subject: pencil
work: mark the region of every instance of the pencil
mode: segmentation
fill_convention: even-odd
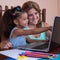
[[[57,56],[57,54],[52,54],[46,53],[38,52],[26,51],[25,53],[21,54],[21,56],[24,55],[25,56],[37,58],[56,58]]]

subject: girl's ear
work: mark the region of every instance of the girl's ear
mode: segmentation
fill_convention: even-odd
[[[16,20],[14,20],[14,24],[18,25],[18,21]]]

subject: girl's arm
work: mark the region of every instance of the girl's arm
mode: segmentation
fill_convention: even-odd
[[[14,36],[14,38],[21,35],[25,35],[36,34],[46,31],[51,29],[51,26],[47,27],[38,28],[27,30],[20,29],[20,28],[15,30],[12,35],[13,38]]]

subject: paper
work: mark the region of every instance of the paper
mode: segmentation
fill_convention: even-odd
[[[8,50],[0,51],[0,54],[7,55],[5,56],[11,57],[17,59],[19,55],[20,54],[25,51],[22,50],[14,49],[10,50]]]
[[[8,50],[0,51],[0,54],[6,55],[6,56],[14,58],[18,60],[19,54],[23,53],[21,52],[27,52],[25,50],[13,49],[12,50]],[[30,57],[26,60],[37,60],[37,58],[34,58]]]

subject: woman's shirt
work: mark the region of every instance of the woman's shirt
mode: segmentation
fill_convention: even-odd
[[[46,32],[42,32],[42,34],[41,32],[38,38],[37,36],[37,38],[32,35],[28,35],[28,37],[32,40],[47,40],[47,38],[46,34],[47,36]],[[28,26],[23,29],[25,30],[29,30],[29,27]],[[41,27],[44,27],[44,24],[42,23]]]
[[[15,37],[17,38],[12,38],[12,34],[14,30],[19,29],[16,27],[14,28],[13,28],[11,32],[10,37],[9,39],[13,46],[13,48],[16,47],[26,45],[26,37],[24,35],[20,36]]]

